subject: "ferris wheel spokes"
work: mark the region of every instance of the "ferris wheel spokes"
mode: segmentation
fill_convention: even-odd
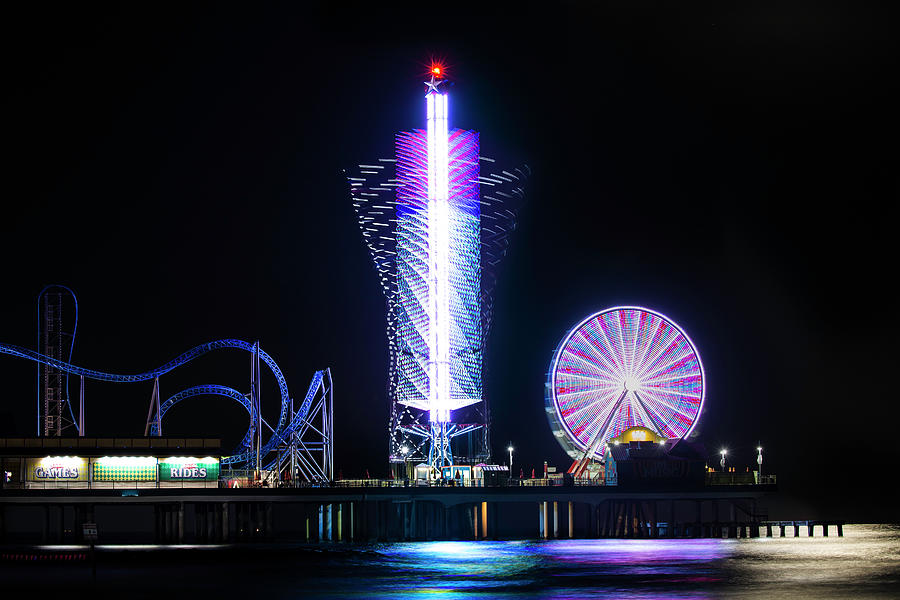
[[[629,427],[644,426],[669,439],[680,439],[692,430],[703,404],[704,377],[700,358],[690,340],[678,326],[659,313],[638,307],[615,307],[595,314],[583,320],[570,331],[558,347],[549,373],[547,402],[548,416],[561,444],[577,462],[593,448],[592,458],[602,458],[606,450],[605,443]]]

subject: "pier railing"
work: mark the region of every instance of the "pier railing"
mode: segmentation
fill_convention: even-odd
[[[279,481],[272,478],[255,480],[250,472],[239,477],[237,472],[226,472],[218,481],[200,482],[136,482],[132,481],[110,482],[6,482],[0,489],[24,489],[35,490],[68,489],[123,489],[194,488],[309,488],[335,487],[340,488],[392,488],[415,487],[441,488],[460,487],[470,488],[501,487],[616,487],[617,483],[597,479],[575,478],[513,478],[496,482],[486,482],[482,479],[438,480],[366,479],[344,479],[331,482]],[[766,475],[760,478],[748,478],[743,473],[709,473],[706,479],[706,486],[775,485],[777,480],[775,475]]]
[[[759,476],[756,472],[743,473],[737,472],[711,472],[707,474],[706,481],[707,485],[773,485],[777,483],[776,475],[772,474]]]

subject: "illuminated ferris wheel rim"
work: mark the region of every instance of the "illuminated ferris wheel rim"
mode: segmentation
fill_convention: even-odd
[[[555,350],[550,373],[550,393],[554,399],[553,404],[556,415],[556,420],[564,429],[570,441],[583,451],[589,451],[588,446],[571,429],[567,421],[560,412],[560,403],[555,400],[557,392],[557,375],[559,361],[573,336],[587,324],[593,320],[609,313],[620,311],[640,311],[656,316],[670,326],[685,339],[697,361],[701,378],[700,393],[700,402],[690,427],[680,437],[668,439],[682,439],[688,437],[696,426],[703,409],[705,400],[706,380],[705,372],[700,354],[692,339],[680,326],[667,316],[655,310],[639,306],[614,306],[591,314],[582,320],[568,331]],[[623,387],[627,390],[629,386],[623,381]]]

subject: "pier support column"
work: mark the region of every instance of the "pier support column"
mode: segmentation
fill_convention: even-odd
[[[488,535],[488,503],[484,500],[481,504],[481,524],[482,528],[481,533],[481,539],[487,539]]]
[[[574,502],[569,500],[568,505],[568,538],[573,540],[574,536]]]
[[[41,538],[42,543],[46,543],[49,541],[50,519],[50,505],[43,505],[43,512]]]
[[[221,542],[227,542],[231,540],[229,519],[230,503],[224,501],[222,504],[221,536]]]
[[[413,504],[414,500],[411,500],[407,503],[401,505],[400,511],[403,515],[403,539],[408,540],[415,538],[415,534],[413,530],[415,526],[415,518]]]
[[[349,530],[348,541],[352,543],[355,541],[356,528],[357,528],[355,521],[355,502],[349,502]]]
[[[167,544],[171,543],[173,535],[173,511],[170,505],[165,505],[162,507],[163,515],[163,543]]]
[[[538,502],[538,537],[543,539],[544,523],[544,510],[542,502]]]
[[[668,527],[668,537],[675,537],[676,533],[676,516],[675,501],[671,499],[670,504],[670,519]]]
[[[625,525],[625,517],[624,513],[625,507],[625,502],[621,501],[616,501],[614,504],[613,525],[613,537],[618,538],[624,537]]]
[[[204,529],[203,534],[205,543],[214,543],[216,539],[216,526],[218,522],[217,516],[218,514],[216,505],[212,503],[203,503],[204,517]]]
[[[597,537],[598,533],[595,529],[593,518],[597,511],[596,505],[588,503],[585,508],[585,520],[584,537],[589,539],[592,538]]]
[[[559,530],[558,507],[558,502],[554,500],[553,505],[553,538],[555,539],[559,537]]]
[[[177,528],[177,514],[174,506],[170,505],[166,507],[166,543],[171,544],[175,540]]]
[[[180,502],[178,505],[177,520],[178,518],[177,535],[177,540],[179,544],[184,543],[184,503]]]
[[[617,506],[615,501],[610,500],[606,502],[606,509],[604,517],[604,531],[605,529],[604,538],[615,537],[616,517]]]
[[[332,504],[326,504],[325,515],[325,536],[328,541],[333,541],[333,534],[332,511]]]
[[[204,525],[204,520],[206,505],[203,503],[193,503],[194,523],[194,537],[196,542],[203,543],[205,539],[205,535],[206,531]]]
[[[703,537],[702,526],[702,501],[697,500],[695,510],[695,529],[692,537],[698,538]]]
[[[550,507],[548,501],[543,501],[543,539],[550,539]]]
[[[712,502],[713,520],[711,536],[715,538],[722,538],[721,526],[719,516],[719,504],[718,500],[713,499]]]
[[[626,501],[625,508],[625,537],[629,538],[634,537],[634,510],[635,506],[633,501]]]
[[[336,540],[339,542],[343,541],[342,532],[343,534],[342,520],[343,512],[342,508],[344,503],[338,503],[337,506],[336,524],[337,524]]]

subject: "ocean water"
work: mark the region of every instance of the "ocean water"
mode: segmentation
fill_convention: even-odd
[[[776,598],[900,598],[900,525],[848,525],[840,539],[832,529],[831,536],[802,537],[706,540],[584,540],[391,543],[366,546],[221,546],[215,547],[99,546],[94,584],[89,560],[76,563],[0,562],[0,590],[37,589],[64,592],[106,592],[121,597],[230,597],[248,595],[261,598],[594,598]],[[72,552],[78,549],[49,546],[41,551]]]

